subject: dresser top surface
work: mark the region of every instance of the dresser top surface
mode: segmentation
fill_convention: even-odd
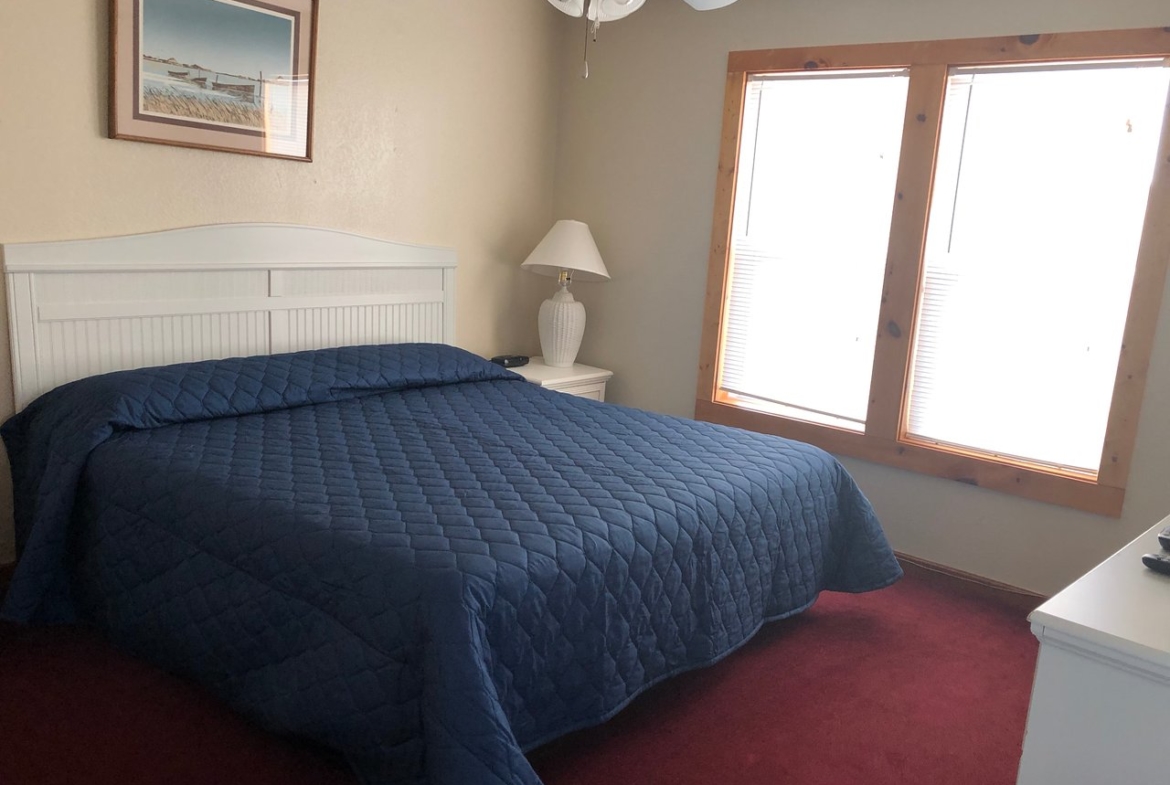
[[[1162,552],[1156,535],[1170,523],[1170,516],[1138,537],[1115,554],[1034,611],[1029,618],[1034,624],[1142,659],[1170,667],[1170,578],[1147,569],[1141,562],[1142,554]]]

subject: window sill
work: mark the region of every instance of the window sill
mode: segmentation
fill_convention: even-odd
[[[811,443],[829,452],[968,484],[1034,500],[1115,518],[1120,517],[1125,493],[1124,488],[1112,487],[1084,477],[1040,468],[1035,468],[925,444],[885,439],[861,433],[792,419],[741,406],[699,398],[696,402],[695,419]]]

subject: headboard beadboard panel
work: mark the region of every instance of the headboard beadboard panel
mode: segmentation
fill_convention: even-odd
[[[96,240],[0,245],[7,282],[15,399],[18,410],[41,393],[74,379],[116,370],[189,361],[356,344],[408,342],[454,342],[455,255],[453,250],[388,242],[325,229],[273,224],[226,224]]]

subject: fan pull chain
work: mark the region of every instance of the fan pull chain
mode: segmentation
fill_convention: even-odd
[[[585,36],[582,79],[589,79],[589,72],[588,51],[591,34],[596,41],[596,32],[594,28],[594,24],[589,19],[589,12],[592,4],[592,0],[585,0],[583,17],[585,21]]]
[[[585,17],[586,21],[586,31],[584,47],[583,67],[582,78],[586,80],[589,78],[589,69],[588,54],[591,24],[586,13]]]

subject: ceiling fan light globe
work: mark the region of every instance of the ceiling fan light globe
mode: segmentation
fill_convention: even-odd
[[[610,22],[622,19],[633,13],[644,5],[645,0],[592,0],[589,6],[588,14],[590,21],[603,22]]]
[[[592,0],[588,5],[588,19],[599,23],[615,21],[627,17],[642,7],[646,0]],[[549,0],[549,3],[562,12],[572,17],[579,18],[586,14],[587,0]],[[683,0],[691,7],[700,11],[713,10],[730,5],[737,0]]]
[[[578,18],[584,14],[584,10],[585,0],[549,0],[550,4],[567,15]]]

